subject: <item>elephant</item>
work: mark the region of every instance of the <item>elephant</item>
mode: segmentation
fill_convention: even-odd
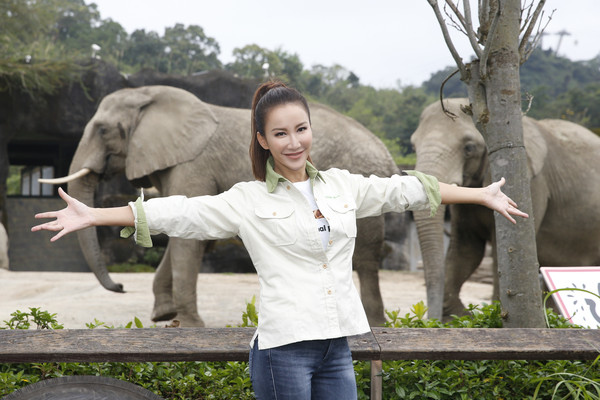
[[[600,138],[582,126],[563,120],[552,119],[538,120],[523,116],[523,135],[528,164],[528,176],[523,178],[530,180],[533,216],[536,235],[536,245],[539,264],[543,266],[567,266],[600,265],[600,213],[597,208],[600,201]],[[451,315],[463,315],[466,311],[459,297],[461,287],[482,260],[487,242],[491,242],[495,271],[497,272],[497,261],[495,257],[493,213],[481,206],[469,205],[454,205],[450,207],[451,237],[444,263],[442,242],[444,210],[440,208],[436,217],[432,218],[415,213],[415,217],[423,258],[429,302],[439,301],[443,290],[443,313],[439,310],[445,320]],[[445,107],[458,117],[453,120],[444,114],[439,101],[426,107],[422,113],[418,127],[411,137],[417,158],[416,169],[435,176],[442,182],[470,187],[482,187],[491,181],[486,145],[470,116],[461,111],[461,105],[469,105],[468,99],[444,99]],[[494,284],[493,299],[499,299],[497,273]]]
[[[122,173],[137,187],[155,187],[161,196],[178,195],[193,196],[217,194],[227,190],[236,183],[253,179],[248,152],[250,140],[250,110],[218,106],[202,102],[191,93],[179,88],[157,85],[118,90],[106,96],[100,103],[96,113],[87,124],[70,166],[68,192],[86,204],[92,205],[97,183]],[[310,104],[314,139],[311,156],[318,168],[325,169],[335,166],[359,174],[389,176],[399,171],[387,149],[377,137],[356,121],[342,115],[323,105]],[[155,321],[177,318],[182,326],[204,326],[197,309],[196,284],[206,243],[200,241],[171,238],[152,282],[155,302],[151,318]],[[359,232],[353,263],[359,276],[361,295],[370,323],[377,326],[385,321],[378,277],[382,257],[384,229],[383,216],[358,221]],[[104,287],[114,291],[123,291],[123,286],[112,281],[102,260],[96,230],[89,228],[78,233],[81,247],[90,268]]]

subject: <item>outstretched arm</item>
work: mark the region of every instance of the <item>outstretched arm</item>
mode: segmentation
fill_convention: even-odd
[[[50,240],[54,242],[69,233],[93,226],[107,226],[111,225],[120,226],[134,226],[134,216],[131,208],[127,206],[112,208],[91,208],[65,193],[60,187],[58,190],[60,197],[66,202],[67,207],[59,211],[45,212],[34,215],[36,219],[51,218],[56,218],[55,220],[32,227],[32,232],[43,230],[59,232]]]
[[[456,204],[461,203],[482,205],[498,212],[513,223],[517,223],[511,215],[521,216],[527,219],[529,215],[519,210],[516,203],[501,191],[501,187],[505,184],[505,179],[504,178],[484,188],[474,188],[460,187],[439,182],[442,204]]]

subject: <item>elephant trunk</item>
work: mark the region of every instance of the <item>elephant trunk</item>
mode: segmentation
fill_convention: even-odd
[[[88,265],[104,288],[117,292],[124,292],[122,284],[116,283],[110,278],[106,264],[102,257],[96,229],[94,226],[77,232],[81,249]],[[94,195],[96,186],[98,182],[98,175],[93,172],[83,177],[68,183],[68,191],[71,196],[76,198],[90,207],[94,207]]]
[[[440,206],[435,216],[430,217],[429,211],[422,211],[414,212],[414,216],[419,239],[423,263],[425,278],[427,295],[428,317],[442,320],[445,280],[444,245],[444,220],[445,206]]]

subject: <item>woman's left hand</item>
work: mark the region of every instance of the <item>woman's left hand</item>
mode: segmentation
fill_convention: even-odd
[[[506,183],[505,178],[501,178],[499,181],[495,182],[484,188],[485,195],[484,196],[484,205],[493,210],[498,212],[514,224],[516,224],[516,222],[512,215],[528,218],[528,214],[525,213],[518,209],[518,205],[514,201],[501,191],[501,187]]]

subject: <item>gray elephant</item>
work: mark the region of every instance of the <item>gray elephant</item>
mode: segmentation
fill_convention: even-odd
[[[89,205],[93,204],[95,188],[100,179],[107,179],[122,171],[134,185],[146,187],[153,186],[164,196],[179,194],[188,196],[211,195],[225,191],[238,182],[253,179],[249,159],[247,155],[250,140],[250,110],[221,107],[204,103],[187,91],[167,86],[148,86],[135,89],[122,89],[107,96],[102,100],[96,113],[88,123],[70,166],[70,175],[68,189],[70,194]],[[311,113],[314,136],[312,158],[321,170],[334,166],[365,175],[389,176],[397,172],[397,167],[383,143],[360,124],[322,105],[311,104]],[[171,238],[155,276],[153,287],[155,301],[152,318],[156,321],[173,319],[176,315],[182,326],[202,326],[203,322],[198,314],[196,299],[196,283],[206,243],[192,240]],[[383,217],[360,220],[354,263],[359,276],[361,293],[364,305],[371,324],[380,324],[384,321],[383,306],[379,289],[378,272],[381,262],[384,230]],[[122,286],[112,281],[102,260],[95,228],[77,232],[84,255],[91,269],[105,288],[122,292]]]
[[[527,156],[535,225],[538,259],[541,266],[600,265],[600,212],[598,207],[600,200],[600,138],[582,126],[563,120],[537,120],[523,117],[523,135]],[[444,265],[442,239],[444,210],[439,210],[435,218],[427,218],[422,215],[415,215],[423,257],[429,301],[435,302],[437,296],[443,293],[443,316],[465,314],[465,309],[459,298],[461,286],[482,261],[486,243],[494,239],[494,222],[492,212],[479,206],[457,205],[450,207],[451,225],[451,238],[445,260],[445,288],[443,276]],[[417,170],[434,175],[441,181],[462,186],[479,187],[487,184],[490,180],[486,146],[482,137],[473,124],[471,117],[461,112],[460,105],[469,105],[468,99],[444,99],[445,107],[458,116],[454,121],[444,114],[438,101],[422,111],[420,123],[411,139],[417,154]],[[498,299],[498,286],[496,278],[493,298]]]

